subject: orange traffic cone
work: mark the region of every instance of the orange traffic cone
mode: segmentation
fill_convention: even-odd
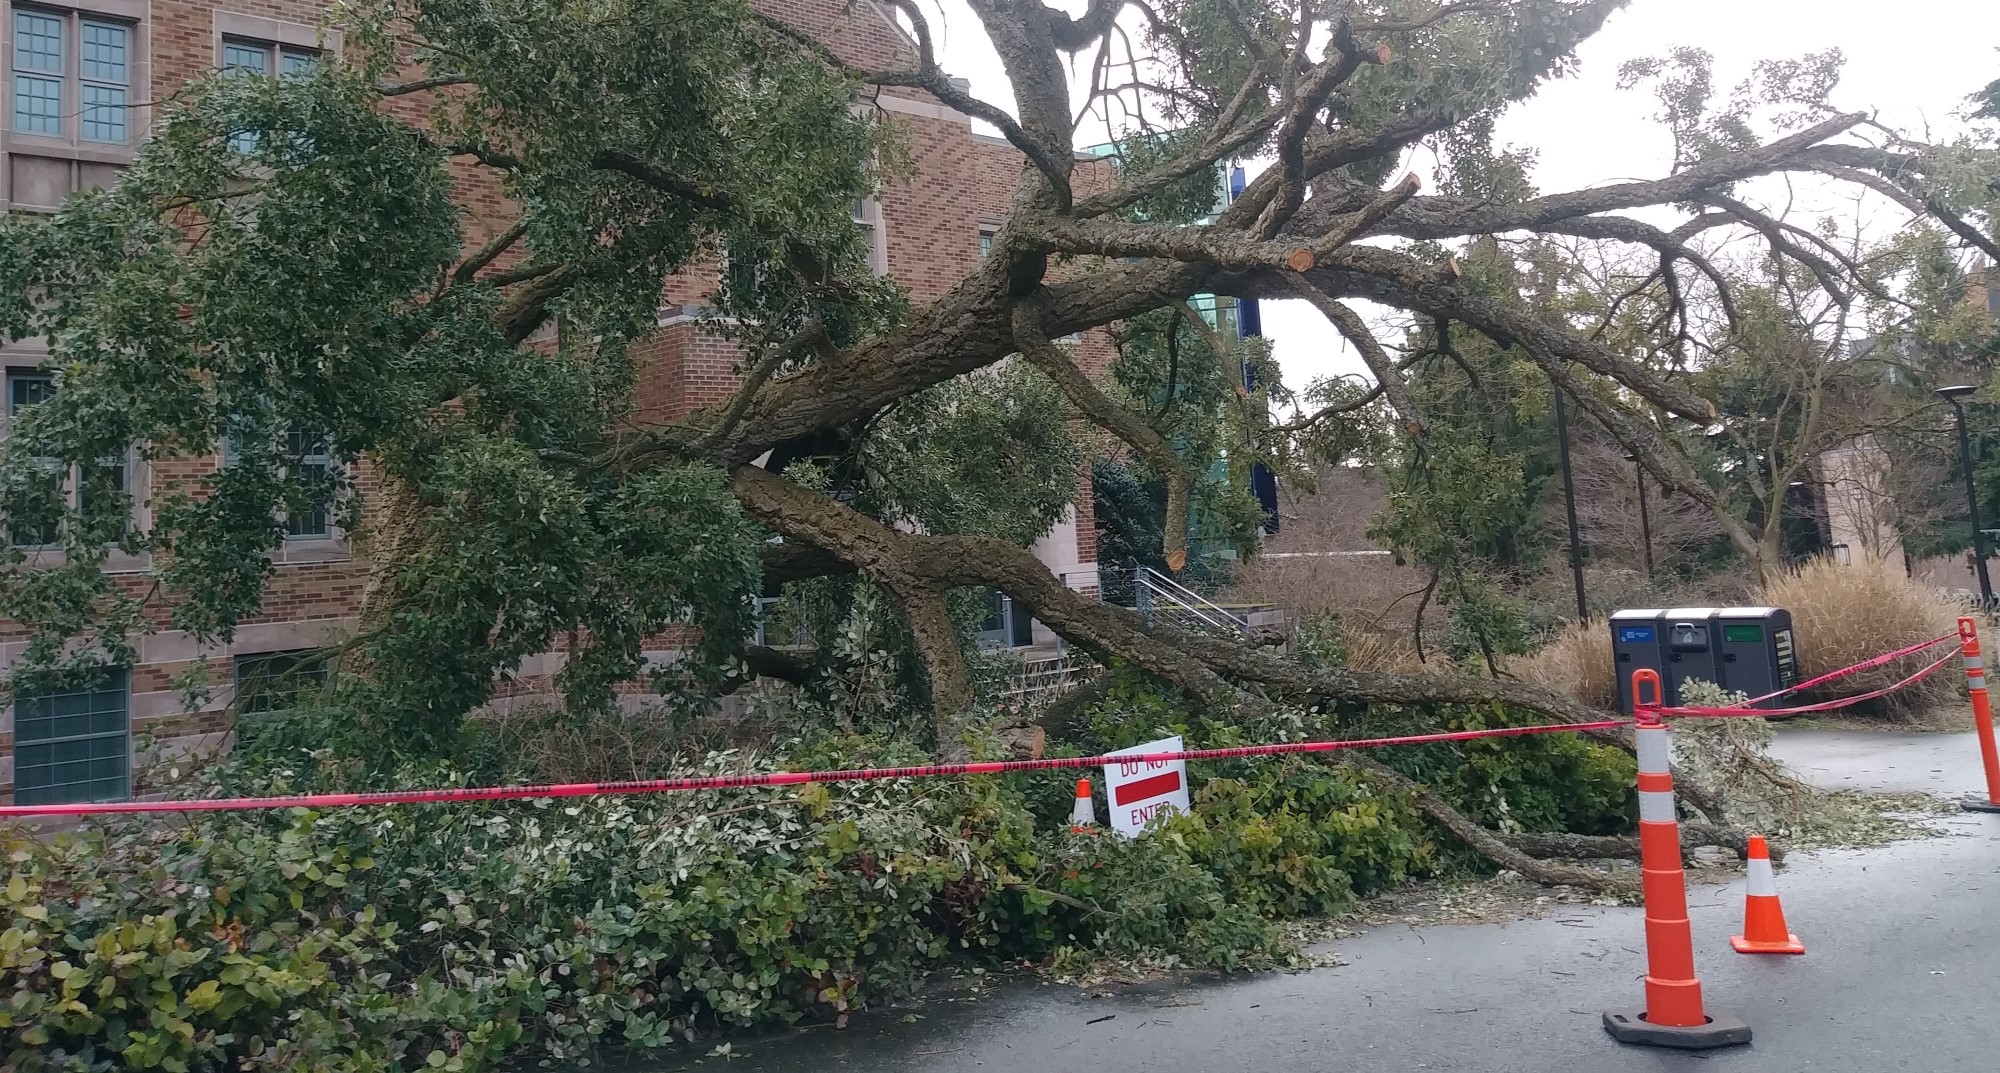
[[[1078,778],[1071,822],[1071,831],[1081,833],[1094,831],[1096,823],[1090,778]]]
[[[1748,845],[1745,924],[1743,933],[1731,937],[1731,945],[1740,954],[1803,954],[1806,950],[1796,935],[1789,933],[1777,892],[1767,845],[1763,836],[1751,836]]]

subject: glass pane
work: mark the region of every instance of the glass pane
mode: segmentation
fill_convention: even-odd
[[[317,429],[293,428],[287,431],[287,451],[291,457],[302,462],[324,464],[330,461],[326,435]]]
[[[96,465],[80,467],[77,485],[78,509],[86,518],[99,510],[129,508],[129,502],[123,500],[121,494],[127,492],[127,464],[125,456],[114,456],[100,460]]]
[[[110,142],[123,142],[128,140],[127,119],[127,89],[120,87],[84,83],[81,88],[83,104],[81,137],[86,140]]]
[[[326,464],[309,462],[299,464],[298,473],[307,498],[307,509],[289,512],[286,522],[287,534],[293,537],[327,537],[331,535],[330,512],[332,495],[330,470]]]
[[[43,402],[55,394],[55,383],[53,375],[38,373],[8,373],[8,411],[10,415],[18,413],[22,408]]]
[[[264,47],[225,42],[223,47],[222,68],[226,73],[241,75],[246,74],[270,74],[270,50]]]
[[[61,136],[61,84],[59,80],[17,74],[15,80],[15,129],[19,132]]]
[[[286,710],[297,707],[302,693],[309,695],[326,684],[329,678],[329,669],[320,651],[303,651],[236,657],[236,703],[239,713],[255,713]]]
[[[87,80],[123,85],[129,84],[128,61],[128,47],[129,29],[120,25],[86,21],[82,23],[81,76]]]
[[[10,520],[7,529],[8,540],[14,545],[22,547],[49,547],[60,543],[60,514],[65,506],[63,484],[64,468],[52,460],[42,459],[41,463],[47,482],[44,494],[20,517]]]
[[[279,73],[281,77],[294,77],[309,73],[318,60],[317,54],[303,50],[283,49],[280,53]]]
[[[99,800],[123,797],[128,791],[130,741],[127,673],[123,668],[108,670],[106,679],[92,689],[77,689],[41,695],[21,694],[16,701],[15,801],[22,804]]]
[[[15,55],[14,66],[16,71],[40,71],[60,75],[64,72],[62,39],[65,20],[61,17],[17,10],[15,25]]]

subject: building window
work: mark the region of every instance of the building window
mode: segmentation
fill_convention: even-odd
[[[982,261],[991,255],[998,228],[990,225],[982,225],[979,230],[979,254]]]
[[[50,481],[50,494],[59,506],[73,507],[86,518],[121,503],[128,512],[130,507],[128,480],[130,462],[129,451],[106,457],[88,466],[66,466],[57,458],[38,458]],[[28,408],[53,398],[58,388],[55,375],[37,368],[7,370],[6,412],[10,422]],[[61,543],[59,520],[52,517],[25,525],[9,525],[7,536],[10,543],[23,548],[49,548]],[[130,523],[129,514],[121,514],[119,538]]]
[[[235,657],[235,706],[238,713],[249,714],[290,710],[298,707],[302,697],[309,700],[325,687],[330,677],[326,653],[320,650],[300,650],[239,656]]]
[[[14,100],[11,126],[18,133],[83,142],[126,144],[132,140],[130,101],[135,55],[133,26],[95,16],[32,8],[16,8],[13,13],[12,77]]]
[[[857,198],[854,203],[852,217],[855,224],[862,229],[868,253],[869,268],[878,276],[888,272],[886,236],[881,205],[877,198]]]
[[[221,48],[220,67],[225,74],[233,77],[272,76],[291,78],[308,73],[318,61],[319,53],[315,50],[263,41],[235,38],[224,38]],[[257,133],[250,131],[238,131],[231,135],[230,146],[239,152],[253,152],[258,144]]]
[[[333,461],[325,433],[294,427],[287,434],[287,454],[295,473],[305,489],[306,505],[303,510],[286,512],[286,535],[292,539],[328,539],[332,537],[331,514],[333,495]]]
[[[324,540],[333,537],[332,518],[337,471],[326,433],[303,426],[293,426],[284,434],[284,463],[280,474],[297,476],[304,490],[304,508],[297,511],[281,508],[279,516],[288,540]],[[232,419],[232,429],[224,438],[220,461],[226,466],[238,465],[245,452],[242,424]]]
[[[221,70],[230,75],[276,75],[284,79],[308,73],[318,61],[320,55],[317,50],[268,42],[226,37],[222,45]]]
[[[18,693],[15,702],[15,803],[27,805],[112,800],[128,797],[130,752],[129,673],[125,668],[109,668],[88,688],[36,693]]]

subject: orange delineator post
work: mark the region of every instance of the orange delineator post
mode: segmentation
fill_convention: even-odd
[[[1972,615],[1958,618],[1958,630],[1976,731],[1981,752],[1986,786],[1986,798],[1968,798],[1962,805],[1969,810],[2000,813],[2000,748],[1996,747],[1994,722],[1984,674],[1976,620]]]
[[[1746,1023],[1723,1011],[1705,1009],[1700,982],[1696,974],[1670,762],[1671,751],[1668,732],[1659,712],[1663,696],[1658,671],[1642,668],[1632,674],[1632,694],[1637,724],[1635,728],[1642,882],[1648,969],[1644,982],[1645,1007],[1606,1011],[1604,1028],[1618,1041],[1690,1049],[1702,1049],[1750,1042],[1751,1031]]]

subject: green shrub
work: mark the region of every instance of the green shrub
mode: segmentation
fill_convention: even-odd
[[[1183,841],[1192,857],[1218,879],[1231,903],[1275,919],[1341,911],[1360,895],[1390,887],[1433,867],[1432,846],[1408,801],[1362,785],[1342,772],[1307,759],[1266,762],[1270,773],[1246,778],[1210,778],[1193,795],[1194,812],[1174,818],[1166,827],[1165,836]]]
[[[1280,964],[1290,953],[1274,925],[1281,917],[1327,912],[1440,866],[1430,831],[1405,798],[1376,789],[1356,769],[1300,756],[1191,764],[1195,809],[1134,840],[1067,830],[1075,772],[621,797],[192,815],[165,825],[127,820],[48,840],[11,836],[0,947],[0,1068],[23,1070],[481,1070],[518,1055],[572,1063],[607,1047],[652,1046],[747,1027],[832,1019],[906,993],[946,957],[1074,967],[1106,955],[1225,970]],[[1488,822],[1537,828],[1614,829],[1626,821],[1630,760],[1566,735],[1384,753]],[[1135,677],[1123,675],[1059,750],[1088,755],[1178,733],[1198,748],[1432,725],[1437,716],[1386,708],[1362,714],[1275,709],[1253,721],[1215,719]],[[363,762],[300,752],[313,721],[271,722],[262,740],[196,789],[255,794],[345,789],[377,778]],[[722,752],[680,766],[685,773],[919,763],[925,753],[910,741],[846,733],[797,742],[757,763]],[[476,776],[437,762],[398,771],[398,785],[460,784]],[[468,755],[486,781],[504,761],[473,734]]]
[[[405,1069],[431,1059],[479,1069],[519,1040],[558,1060],[584,1056],[603,1044],[656,1045],[717,1028],[825,1017],[907,990],[945,950],[944,938],[924,923],[938,892],[967,873],[971,852],[906,784],[878,783],[852,789],[714,794],[214,815],[172,832],[129,825],[104,833],[14,846],[0,969],[14,1000],[1,1014],[20,1069],[235,1068]]]

